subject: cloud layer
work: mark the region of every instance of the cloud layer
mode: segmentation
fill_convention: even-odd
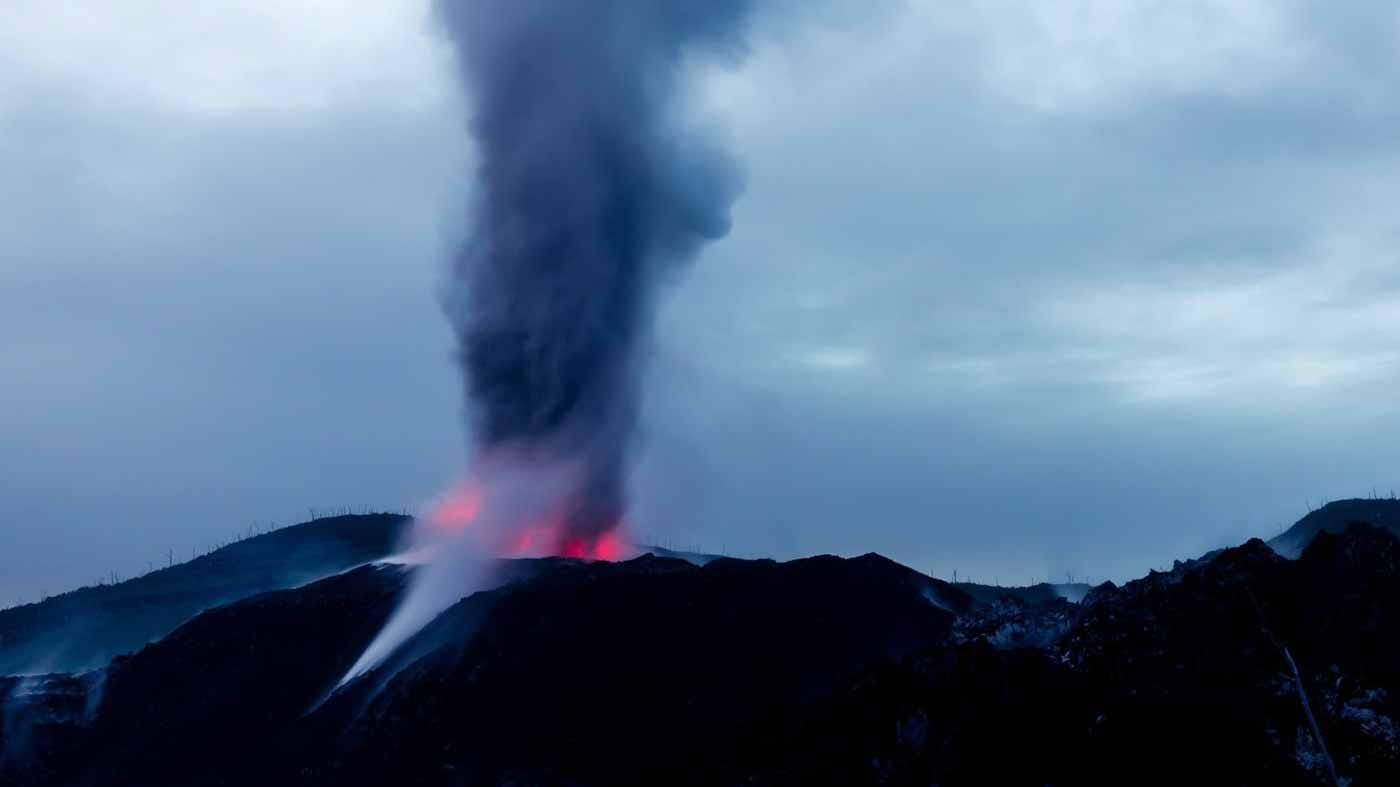
[[[739,553],[884,552],[922,568],[1015,580],[1066,572],[1119,577],[1292,521],[1317,499],[1397,487],[1400,285],[1394,205],[1400,192],[1398,11],[1384,2],[1052,2],[1027,15],[1023,3],[895,3],[877,13],[834,2],[825,18],[794,32],[772,16],[743,68],[697,71],[692,88],[749,172],[729,237],[709,250],[662,303],[637,483],[637,526],[659,538]],[[64,3],[11,2],[0,14],[0,196],[0,396],[1,600],[57,590],[227,537],[255,521],[298,519],[309,507],[414,505],[460,468],[460,389],[451,361],[452,335],[435,306],[471,162],[443,42],[430,33],[425,7],[371,9],[349,2],[208,3],[176,12],[129,0],[91,10]]]

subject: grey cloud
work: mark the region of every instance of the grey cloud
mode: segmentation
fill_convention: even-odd
[[[712,103],[749,175],[729,237],[711,248],[663,299],[635,480],[637,526],[650,535],[745,554],[882,551],[922,568],[1014,578],[1059,573],[1119,578],[1289,522],[1317,499],[1397,486],[1397,223],[1388,207],[1400,198],[1393,10],[1387,3],[1286,3],[1281,55],[1249,80],[1140,78],[1049,107],[1036,105],[996,72],[992,20],[929,21],[942,4],[860,24],[773,32],[754,43],[753,60]],[[223,536],[255,519],[290,519],[309,506],[414,504],[461,463],[460,389],[436,299],[469,158],[454,109],[379,111],[372,100],[354,108],[194,118],[40,83],[0,119],[1,200],[15,208],[0,219],[0,373],[4,378],[0,465],[0,599],[58,588]]]

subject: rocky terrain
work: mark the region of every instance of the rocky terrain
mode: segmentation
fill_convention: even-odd
[[[1395,499],[1393,491],[1388,498],[1359,498],[1333,501],[1313,510],[1284,532],[1268,541],[1273,549],[1286,557],[1296,558],[1312,541],[1317,534],[1323,532],[1340,533],[1352,522],[1366,522],[1400,536],[1400,499]]]
[[[1400,540],[1386,528],[1358,523],[1321,529],[1293,561],[1258,540],[1124,584],[1095,586],[1078,604],[1057,592],[970,593],[875,555],[788,561],[713,559],[703,565],[653,554],[614,564],[555,559],[511,562],[507,585],[465,598],[440,616],[380,669],[336,691],[337,682],[393,608],[411,569],[368,564],[301,586],[265,592],[205,611],[149,645],[85,672],[0,678],[0,785],[277,785],[954,784],[1400,784]]]
[[[389,514],[333,516],[249,537],[193,559],[122,582],[93,585],[49,598],[41,602],[0,610],[0,675],[52,671],[70,671],[104,666],[116,655],[136,650],[208,608],[270,590],[296,586],[385,556],[394,550],[411,519],[405,516]]]

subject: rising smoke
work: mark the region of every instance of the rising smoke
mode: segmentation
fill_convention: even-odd
[[[524,552],[606,557],[614,553],[626,504],[625,476],[638,405],[639,355],[648,342],[656,287],[708,242],[727,232],[729,207],[738,193],[737,168],[716,146],[687,126],[679,96],[684,69],[694,58],[739,54],[751,0],[441,0],[437,12],[457,54],[461,81],[474,111],[471,128],[481,161],[469,240],[454,261],[446,308],[458,338],[474,459],[466,481],[419,536],[431,562],[419,571],[406,602],[350,674],[367,669],[463,593],[487,584],[486,560],[504,554]]]
[[[725,234],[735,187],[734,168],[714,148],[682,130],[673,103],[684,56],[706,50],[734,49],[748,0],[598,0],[587,2],[467,0],[442,5],[476,111],[473,129],[482,157],[474,235],[457,261],[449,313],[459,338],[474,436],[481,451],[509,446],[581,460],[584,477],[561,536],[593,539],[619,521],[624,503],[622,477],[636,410],[637,353],[650,323],[651,293],[664,272],[691,257],[703,241]]]

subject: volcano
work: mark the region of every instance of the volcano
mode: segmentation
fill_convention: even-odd
[[[1243,784],[1394,784],[1400,774],[1400,539],[1387,529],[1355,522],[1337,532],[1321,529],[1294,561],[1257,540],[1124,584],[1095,586],[1079,601],[1060,589],[954,586],[874,554],[851,558],[821,556],[784,562],[703,556],[692,561],[650,553],[617,562],[558,557],[501,560],[502,585],[461,597],[374,669],[337,689],[339,679],[393,611],[419,566],[375,559],[309,583],[260,593],[205,610],[149,644],[89,670],[0,678],[0,785],[383,785],[843,784],[848,785],[1214,783]],[[313,522],[300,530],[330,538],[350,527],[402,527],[383,518]],[[53,601],[25,612],[35,622],[65,609]]]

